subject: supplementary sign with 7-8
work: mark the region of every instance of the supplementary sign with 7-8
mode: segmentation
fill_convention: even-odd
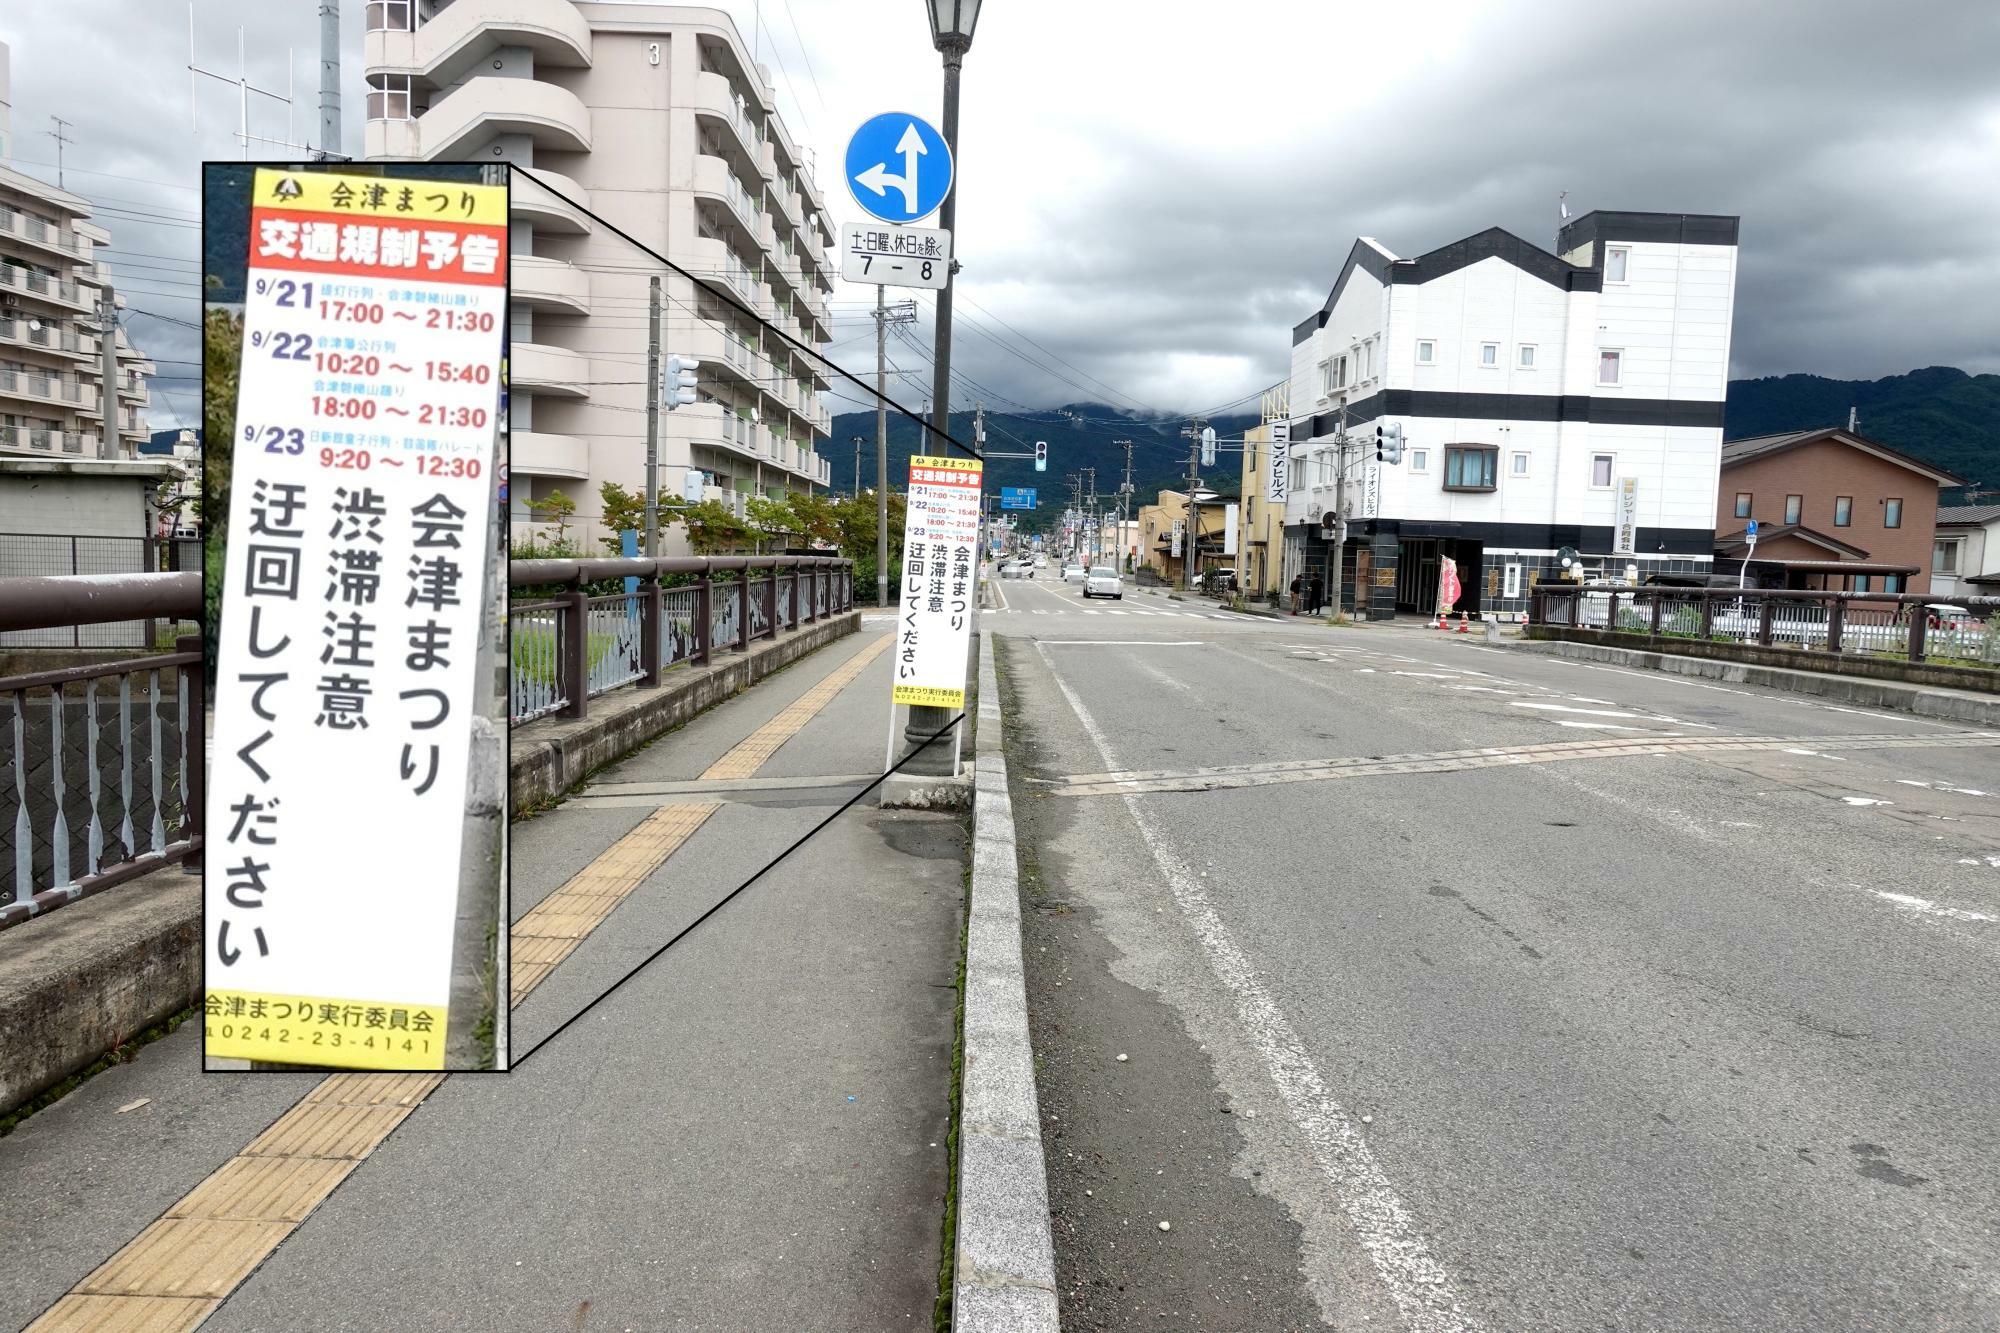
[[[849,281],[939,289],[944,288],[950,263],[951,239],[948,231],[872,223],[844,225],[841,256],[842,276]]]

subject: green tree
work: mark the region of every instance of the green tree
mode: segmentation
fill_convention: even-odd
[[[575,558],[583,553],[568,535],[568,524],[576,511],[576,502],[558,489],[539,500],[526,501],[525,505],[534,515],[537,522],[553,525],[553,531],[546,533],[531,532],[525,541],[510,543],[510,559]]]
[[[751,526],[717,500],[705,500],[680,510],[675,519],[685,527],[691,548],[697,555],[713,555],[739,551],[751,545],[755,534]]]
[[[631,492],[616,482],[606,481],[600,485],[601,521],[611,534],[598,540],[611,555],[622,555],[622,544],[619,534],[627,530],[639,531],[641,554],[644,549],[644,494]]]
[[[213,684],[219,647],[220,604],[223,578],[243,334],[241,317],[217,308],[206,313],[203,328],[203,459],[201,513],[209,517],[205,532],[204,628],[206,668]]]

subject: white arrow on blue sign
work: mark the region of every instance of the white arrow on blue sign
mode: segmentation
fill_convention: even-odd
[[[1758,522],[1753,519],[1748,522],[1745,535],[1749,538],[1754,539],[1758,533]]]
[[[941,134],[925,120],[905,113],[881,113],[864,122],[849,139],[844,162],[849,191],[864,211],[887,223],[912,223],[940,209],[954,180],[951,153]]]

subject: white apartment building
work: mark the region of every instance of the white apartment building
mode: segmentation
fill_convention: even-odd
[[[1510,617],[1525,611],[1533,584],[1556,569],[1559,548],[1575,547],[1592,573],[1706,572],[1712,561],[1736,269],[1737,217],[1594,211],[1567,222],[1553,254],[1496,227],[1411,259],[1400,259],[1372,238],[1357,240],[1322,308],[1295,327],[1289,392],[1292,440],[1281,587],[1296,573],[1319,574],[1351,604],[1357,585],[1370,618],[1435,611],[1441,558],[1457,560],[1464,591],[1459,610]],[[1339,585],[1330,567],[1342,412],[1348,432],[1367,444],[1349,452],[1347,552]],[[1402,425],[1407,451],[1397,466],[1376,461],[1376,426]]]
[[[97,253],[111,242],[109,232],[89,221],[93,208],[87,200],[13,170],[6,154],[13,138],[5,113],[9,99],[8,49],[0,43],[0,457],[84,456],[90,458],[131,459],[148,433],[141,414],[150,400],[145,378],[157,369],[117,334],[116,386],[111,407],[113,428],[107,436],[98,315],[108,274]]]
[[[775,111],[774,90],[727,15],[709,8],[560,0],[369,0],[366,6],[367,158],[515,164],[547,182],[546,190],[514,171],[510,209],[510,513],[517,535],[534,524],[527,504],[559,490],[577,502],[576,535],[595,552],[603,481],[644,492],[648,278],[661,269],[582,210],[587,209],[696,276],[664,273],[663,351],[700,359],[699,403],[662,414],[658,477],[663,503],[696,493],[742,511],[748,497],[830,485],[830,465],[814,455],[813,439],[830,431],[825,364],[783,345],[722,300],[740,302],[816,353],[829,342],[834,229],[805,155]],[[684,551],[682,530],[673,528],[662,549]]]

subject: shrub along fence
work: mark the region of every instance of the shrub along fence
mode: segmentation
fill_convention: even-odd
[[[770,555],[766,556],[528,560],[510,561],[510,719],[516,724],[555,714],[570,718],[586,717],[589,699],[623,687],[657,685],[665,671],[688,664],[708,665],[716,651],[745,651],[758,640],[853,609],[853,561],[836,557]]]

